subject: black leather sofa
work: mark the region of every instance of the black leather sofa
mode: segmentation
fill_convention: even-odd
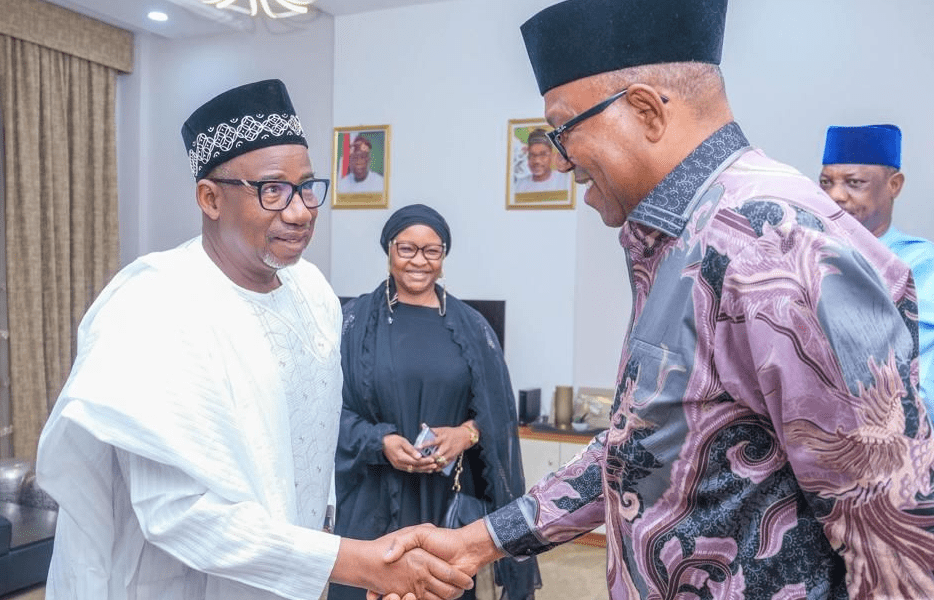
[[[55,502],[36,485],[32,463],[16,459],[0,459],[0,597],[4,595],[42,583],[46,580],[53,546],[57,509]]]

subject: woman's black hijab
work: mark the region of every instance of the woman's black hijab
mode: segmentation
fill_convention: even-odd
[[[443,216],[434,209],[422,204],[412,204],[399,209],[392,214],[384,225],[380,238],[380,245],[388,255],[388,246],[400,232],[413,225],[420,224],[428,226],[438,234],[445,246],[445,256],[450,252],[451,244],[451,236],[449,227]]]

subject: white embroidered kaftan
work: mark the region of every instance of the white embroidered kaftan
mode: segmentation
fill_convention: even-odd
[[[341,402],[342,381],[339,358],[340,306],[320,271],[305,261],[279,271],[280,288],[264,295],[239,289],[212,263],[197,237],[174,250],[144,256],[122,270],[100,295],[81,322],[75,365],[40,439],[37,467],[39,484],[61,504],[46,598],[135,600],[154,599],[318,598],[334,565],[340,538],[321,532],[332,474]]]

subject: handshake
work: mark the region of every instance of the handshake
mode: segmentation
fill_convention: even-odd
[[[373,541],[366,541],[342,538],[337,560],[330,578],[332,582],[367,588],[367,600],[376,600],[382,596],[387,600],[443,600],[459,597],[464,591],[473,587],[472,576],[476,574],[480,567],[506,555],[497,549],[490,536],[482,519],[460,529],[442,529],[429,524],[416,525],[387,534]]]

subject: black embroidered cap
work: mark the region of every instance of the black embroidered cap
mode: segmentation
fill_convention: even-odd
[[[566,0],[542,10],[523,24],[521,30],[532,67],[542,94],[557,86],[592,75],[642,65],[678,62],[720,63],[727,6],[727,0]]]
[[[189,157],[191,170],[197,180],[207,175],[214,167],[242,154],[261,148],[275,145],[296,144],[308,146],[301,124],[296,114],[286,88],[281,80],[271,79],[243,85],[224,92],[210,100],[194,111],[181,128],[181,132]]]

